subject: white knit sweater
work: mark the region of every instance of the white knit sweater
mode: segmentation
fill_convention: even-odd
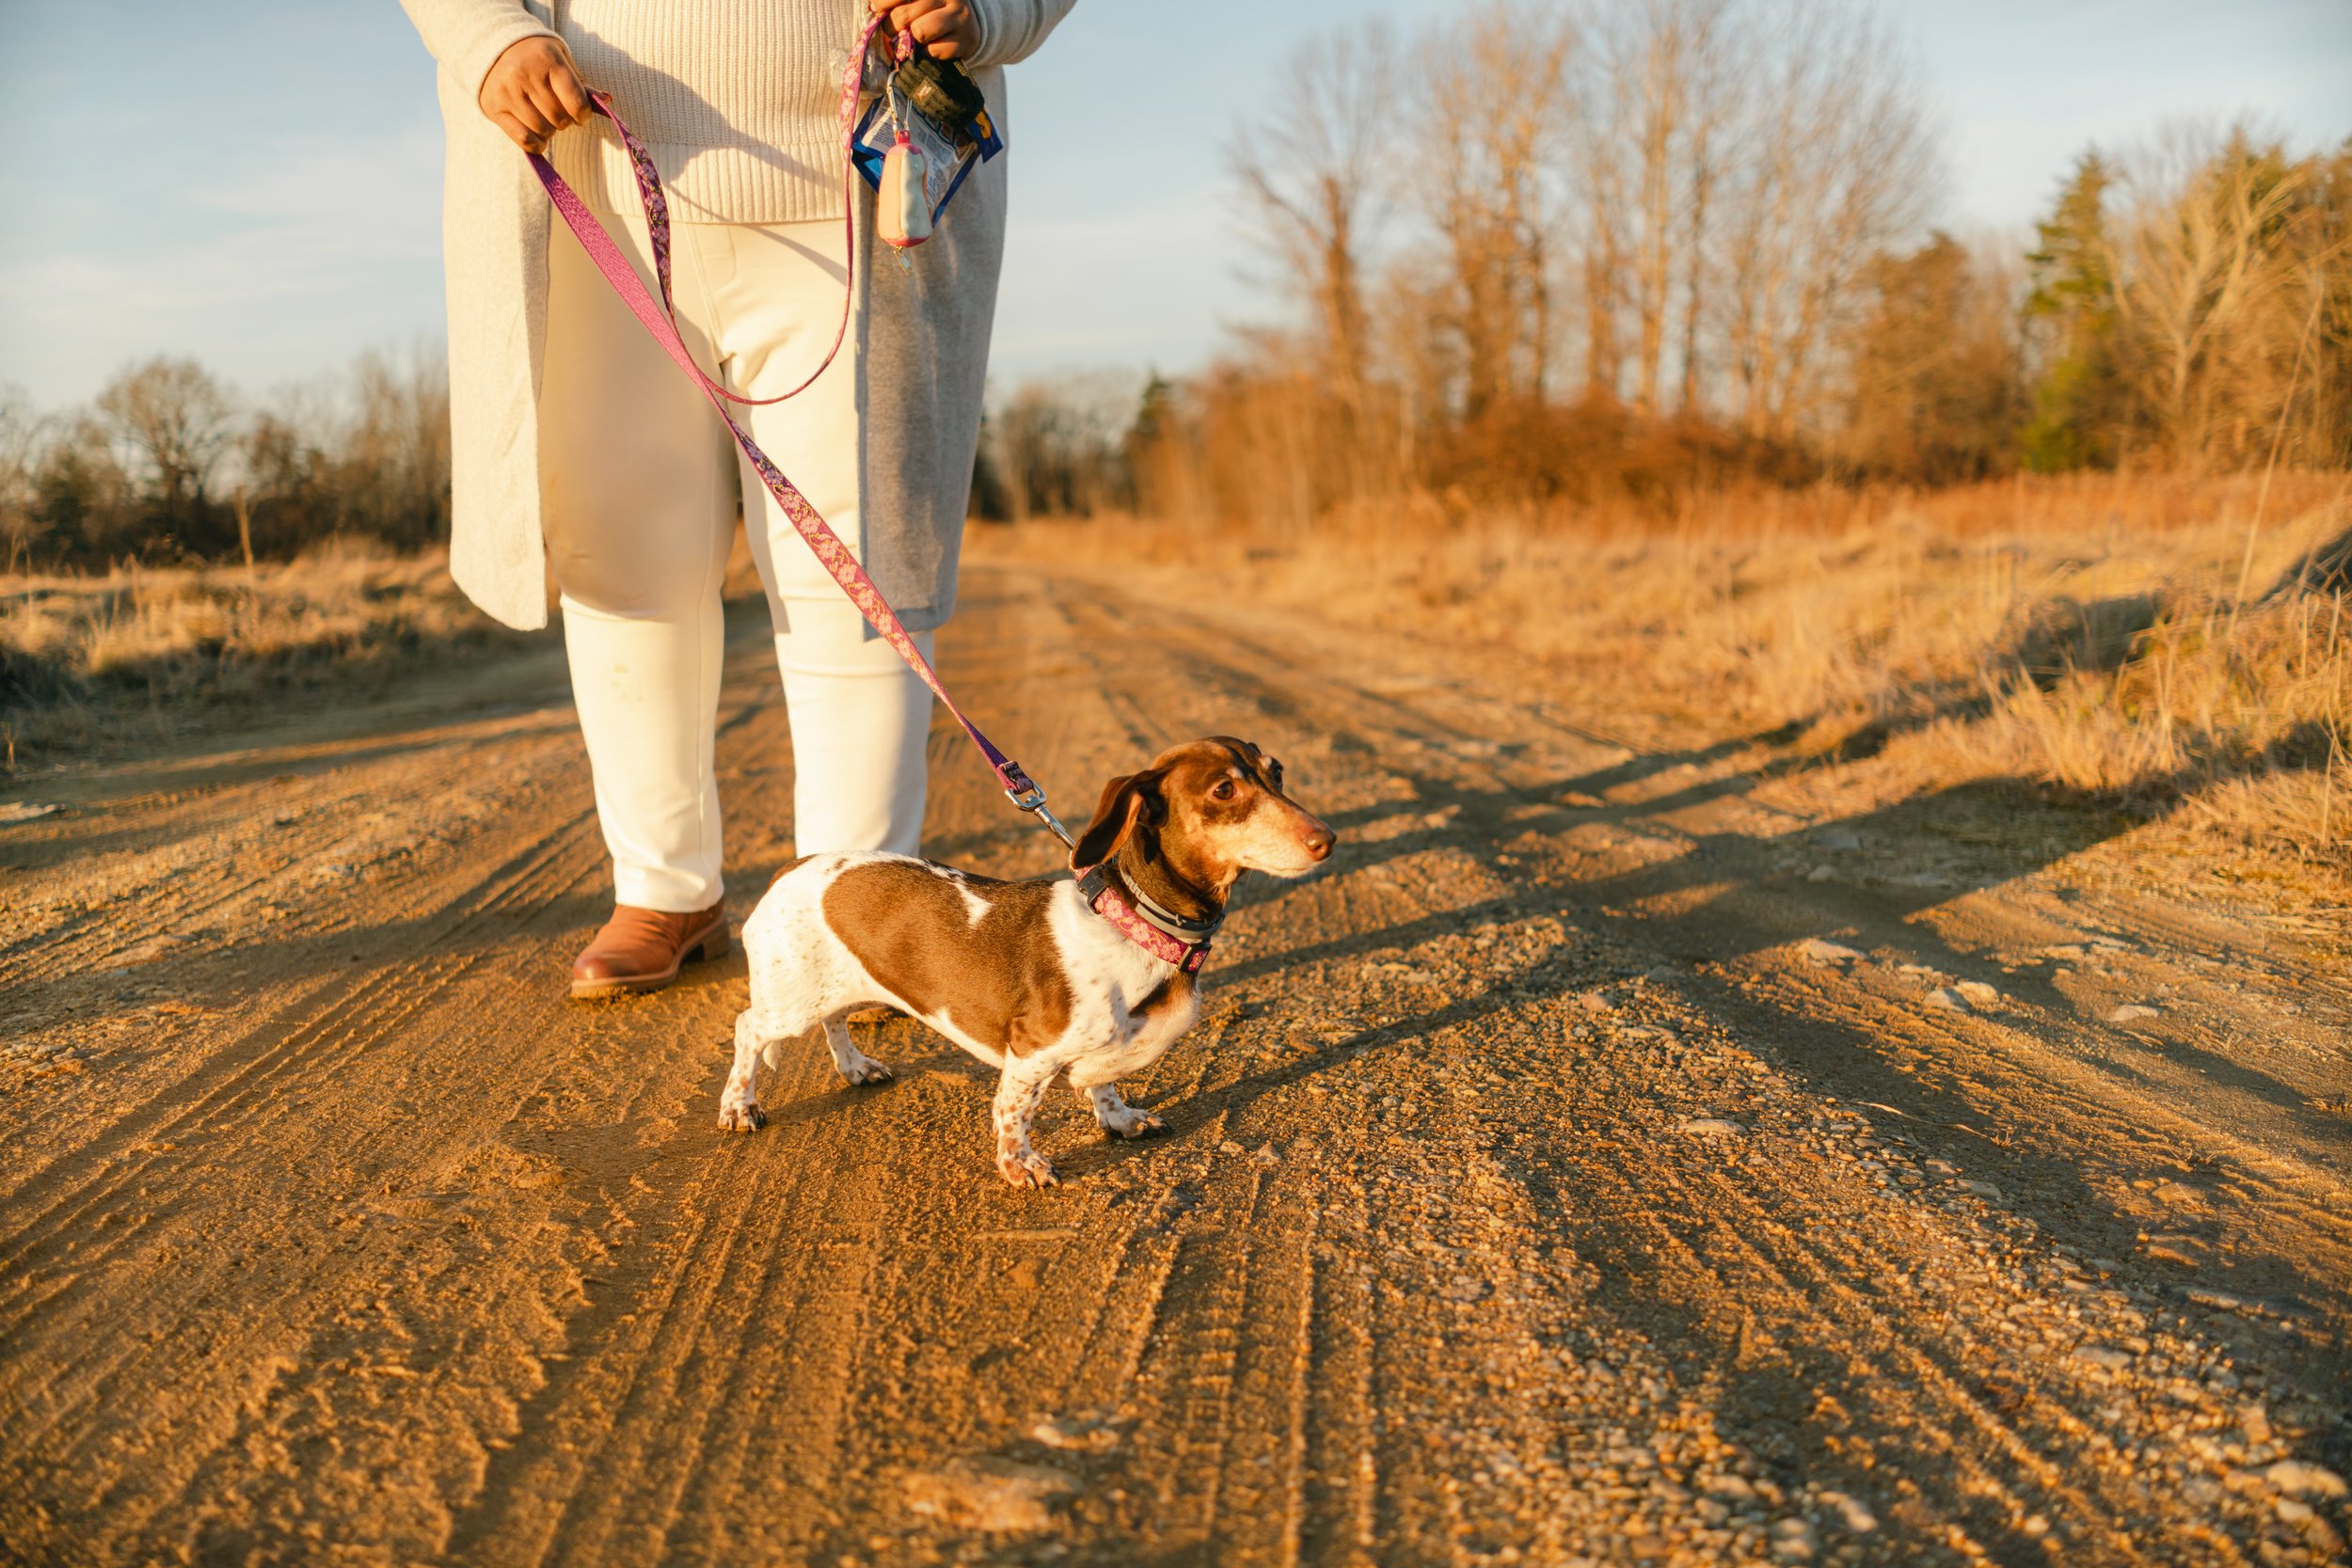
[[[866,8],[850,0],[572,0],[557,9],[556,26],[588,84],[612,95],[616,108],[652,152],[679,221],[772,223],[837,216],[843,197],[837,86]],[[635,211],[636,198],[625,153],[607,120],[599,119],[551,137],[550,155],[559,171],[590,199],[615,213]]]
[[[789,222],[839,215],[843,190],[838,125],[838,86],[848,51],[866,15],[864,0],[557,0],[527,9],[521,0],[403,0],[432,49],[461,83],[477,87],[499,52],[521,38],[551,32],[564,40],[589,87],[605,92],[654,154],[679,221]],[[611,212],[634,212],[637,200],[624,153],[609,124],[601,119],[551,138],[550,160],[575,188]],[[981,37],[969,63],[976,69],[1025,58],[1070,8],[1070,0],[970,0]],[[552,11],[552,27],[531,10]]]

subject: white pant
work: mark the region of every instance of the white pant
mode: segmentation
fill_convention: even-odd
[[[557,580],[573,685],[619,902],[676,913],[703,910],[722,897],[722,837],[712,744],[723,652],[721,587],[740,494],[751,548],[769,596],[794,751],[796,850],[918,849],[930,696],[886,641],[865,634],[864,622],[775,505],[701,395],[621,303],[570,234],[559,226],[550,238],[548,337],[539,410],[540,459],[549,562]],[[798,384],[823,356],[842,314],[843,225],[831,220],[773,226],[673,224],[673,265],[679,329],[706,370],[742,396],[771,396]],[[861,404],[852,341],[806,392],[774,406],[739,411],[751,435],[855,550],[859,539]],[[642,220],[599,214],[652,286]]]

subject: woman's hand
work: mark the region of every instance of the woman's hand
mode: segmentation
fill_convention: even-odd
[[[967,0],[867,0],[872,13],[887,16],[889,30],[895,35],[911,33],[931,56],[947,61],[968,55],[980,43],[978,19]]]
[[[548,136],[561,128],[585,123],[593,115],[588,95],[565,46],[559,40],[541,35],[517,41],[500,55],[485,78],[477,99],[481,112],[527,152],[543,152]]]

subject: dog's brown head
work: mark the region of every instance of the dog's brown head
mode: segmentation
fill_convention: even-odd
[[[1222,900],[1242,871],[1254,870],[1282,877],[1301,877],[1328,858],[1337,839],[1332,830],[1284,794],[1281,764],[1248,741],[1215,736],[1166,751],[1143,772],[1112,779],[1104,788],[1095,817],[1080,836],[1071,857],[1073,869],[1101,863],[1124,851],[1121,862],[1158,863],[1182,884]]]

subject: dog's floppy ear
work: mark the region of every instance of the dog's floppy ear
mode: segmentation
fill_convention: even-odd
[[[1161,775],[1157,769],[1136,774],[1113,778],[1104,787],[1094,818],[1080,835],[1072,851],[1070,863],[1073,870],[1100,864],[1108,860],[1146,816],[1155,820],[1162,802],[1159,790]]]

